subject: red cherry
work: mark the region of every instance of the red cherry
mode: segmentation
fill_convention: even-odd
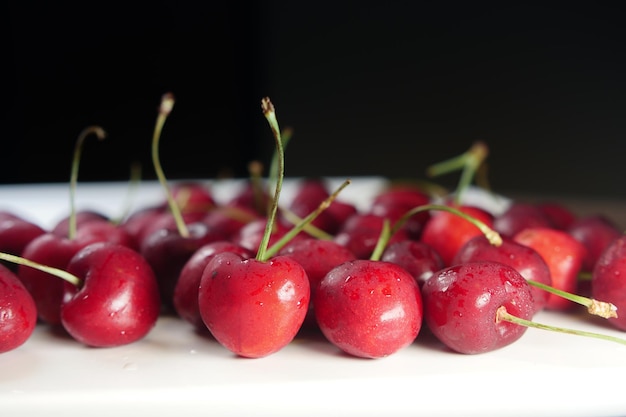
[[[347,248],[359,259],[369,259],[379,239],[384,226],[385,218],[369,213],[357,213],[347,219],[339,231],[334,237],[334,241]],[[407,229],[402,228],[390,237],[389,244],[395,242],[409,239]]]
[[[107,220],[94,220],[92,221],[85,221],[77,228],[75,238],[81,246],[85,246],[91,243],[107,241],[125,246],[138,251],[138,245],[132,236],[127,230],[112,222]]]
[[[612,317],[607,319],[611,325],[618,329],[626,331],[626,296],[626,236],[623,235],[612,241],[598,259],[592,272],[591,285],[592,294],[594,298],[611,303],[617,307],[617,317]]]
[[[240,246],[228,241],[213,241],[202,246],[195,251],[184,265],[176,282],[173,294],[173,306],[177,314],[183,319],[192,324],[199,329],[207,329],[201,317],[198,305],[198,295],[202,274],[206,266],[216,254],[224,252],[229,252],[237,254],[244,258],[249,258],[253,256],[251,252]]]
[[[510,238],[503,237],[502,243],[497,246],[489,242],[485,236],[476,236],[467,242],[459,251],[453,260],[453,264],[457,264],[480,261],[489,261],[498,262],[509,265],[518,271],[525,279],[530,280],[544,284],[548,286],[552,286],[552,281],[549,267],[541,256],[532,248],[514,241]],[[531,290],[533,297],[536,312],[540,311],[546,306],[550,293],[542,289],[532,286]]]
[[[293,259],[303,267],[310,282],[311,299],[313,299],[320,282],[331,269],[345,262],[355,260],[356,256],[347,248],[332,240],[314,239],[301,239],[288,243],[279,253],[279,255],[287,256]],[[313,311],[313,303],[310,303],[308,313],[304,323],[311,327],[317,327]]]
[[[32,240],[47,232],[42,227],[32,222],[15,215],[7,215],[0,216],[0,252],[21,256],[24,249]],[[4,265],[13,272],[17,272],[17,265],[10,263]]]
[[[465,354],[479,354],[502,348],[518,340],[525,332],[527,327],[498,319],[498,310],[503,307],[512,315],[529,321],[534,313],[534,305],[530,287],[526,281],[513,267],[498,262],[482,261],[454,265],[436,273],[422,286],[422,292],[424,307],[424,320],[433,335],[451,350]]]
[[[379,358],[388,356],[411,344],[416,338],[422,326],[422,301],[419,288],[414,278],[404,269],[393,263],[371,260],[356,260],[341,264],[330,271],[321,281],[313,300],[315,316],[322,332],[329,341],[345,352],[354,356],[366,358]]]
[[[552,223],[547,215],[539,208],[535,205],[530,203],[514,202],[502,213],[495,217],[493,223],[493,229],[499,233],[502,237],[511,237],[522,230],[529,227],[553,227]]]
[[[577,215],[570,210],[570,209],[561,203],[548,201],[548,202],[537,203],[537,207],[550,219],[553,227],[562,230],[566,230],[577,219]]]
[[[267,223],[267,218],[258,218],[258,219],[251,221],[242,227],[231,239],[234,243],[247,249],[252,252],[256,253],[264,235]],[[270,237],[269,244],[271,246],[292,229],[292,227],[280,222],[275,222],[273,226],[273,231]],[[293,240],[302,239],[308,239],[309,237],[301,231],[295,236]]]
[[[212,230],[203,223],[198,222],[187,225],[188,236],[182,236],[177,229],[169,228],[162,228],[154,231],[143,240],[139,252],[152,267],[159,286],[163,306],[166,311],[173,311],[173,304],[174,290],[184,265],[197,250],[207,243],[224,240],[224,236],[220,233]]]
[[[392,223],[400,219],[406,213],[410,210],[423,205],[429,204],[431,200],[429,196],[419,189],[408,186],[395,186],[383,191],[374,197],[370,207],[369,212],[376,215],[390,219]],[[431,215],[427,210],[414,215],[409,218],[403,227],[407,228],[407,233],[410,238],[415,240],[419,239],[424,225]]]
[[[257,211],[247,207],[223,206],[219,206],[210,211],[200,220],[213,230],[219,230],[226,239],[231,239],[247,224],[253,221],[261,218]]]
[[[453,259],[456,254],[465,243],[472,238],[479,235],[483,235],[479,228],[467,220],[453,213],[446,211],[437,211],[432,213],[430,218],[424,226],[421,238],[422,241],[434,248],[441,257],[446,266],[451,265]],[[463,205],[459,206],[451,205],[456,209],[482,222],[491,228],[493,225],[493,215],[483,209],[476,207]]]
[[[35,303],[31,295],[18,278],[10,269],[0,264],[0,353],[8,352],[21,346],[30,338],[37,324],[37,313]]]
[[[195,181],[183,181],[173,184],[170,188],[171,194],[177,205],[182,213],[207,213],[217,205],[210,188],[208,184]]]
[[[526,228],[514,236],[513,240],[519,243],[530,247],[539,253],[549,267],[553,287],[568,293],[576,293],[578,289],[578,278],[586,252],[585,247],[568,233],[564,231],[546,227]],[[571,308],[577,304],[555,294],[550,294],[545,308],[553,310],[563,310]]]
[[[99,212],[92,210],[84,210],[75,212],[76,226],[78,229],[83,223],[93,221],[106,221],[110,220],[107,216]],[[70,219],[71,215],[69,215],[56,223],[53,227],[51,231],[55,234],[62,237],[69,237],[69,229]]]
[[[387,246],[382,255],[381,260],[393,263],[399,265],[412,275],[420,287],[430,276],[444,267],[443,261],[438,253],[430,246],[424,242],[411,240],[396,242]]]
[[[201,316],[210,333],[224,346],[232,352],[240,356],[254,358],[265,357],[278,351],[292,341],[302,325],[310,303],[310,288],[308,278],[302,266],[289,257],[278,256],[266,261],[244,258],[233,253],[226,252],[215,255],[206,268],[203,273],[199,290],[199,307]]]
[[[623,233],[617,225],[604,215],[591,215],[576,219],[568,228],[567,232],[584,245],[587,251],[583,262],[582,269],[589,272],[593,270],[596,262],[600,255],[613,240],[621,236]]]
[[[84,281],[79,288],[66,282],[66,296],[61,308],[61,318],[63,327],[76,340],[86,345],[96,347],[107,347],[125,345],[143,338],[155,325],[160,313],[161,306],[158,287],[154,274],[150,266],[139,253],[127,247],[107,242],[99,242],[87,246],[77,252],[68,265],[67,271]]]
[[[63,300],[65,283],[61,280],[51,276],[47,273],[27,266],[19,265],[17,269],[17,275],[32,295],[36,304],[39,319],[50,325],[57,325],[61,323],[61,305]],[[22,253],[22,257],[37,263],[64,270],[71,259],[81,247],[80,243],[73,239],[69,239],[53,233],[46,233],[34,239],[25,247]]]

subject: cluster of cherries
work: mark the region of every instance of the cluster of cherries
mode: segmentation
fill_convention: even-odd
[[[240,356],[258,358],[275,353],[291,342],[305,325],[319,330],[336,347],[356,357],[377,358],[388,356],[414,342],[423,326],[452,351],[469,354],[488,352],[509,345],[521,337],[537,312],[546,309],[564,311],[581,304],[619,329],[626,330],[626,315],[617,314],[626,304],[626,237],[613,222],[602,216],[577,217],[563,205],[514,203],[499,215],[452,197],[440,200],[416,185],[404,184],[388,188],[374,198],[366,212],[337,197],[349,181],[333,191],[322,178],[302,179],[288,205],[279,205],[284,167],[283,142],[271,102],[264,98],[262,108],[276,139],[277,150],[272,181],[251,180],[227,201],[218,204],[205,182],[181,182],[167,188],[164,203],[139,210],[119,221],[89,210],[71,214],[48,231],[8,211],[0,215],[0,352],[11,351],[27,341],[37,324],[62,327],[74,339],[88,346],[109,347],[133,343],[148,334],[162,314],[173,314],[210,334],[227,349]],[[154,153],[157,168],[157,135],[173,104],[172,95],[165,95],[155,130]],[[618,341],[603,334],[586,334]]]

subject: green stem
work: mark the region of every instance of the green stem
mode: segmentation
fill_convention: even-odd
[[[88,135],[92,134],[96,135],[99,140],[103,140],[106,136],[106,132],[99,126],[89,126],[82,131],[79,136],[75,145],[72,163],[70,181],[70,212],[68,230],[68,238],[73,239],[76,234],[77,225],[75,201],[76,188],[77,184],[80,161],[83,145],[85,140]]]
[[[501,321],[506,321],[523,326],[552,331],[562,333],[582,336],[600,339],[626,345],[626,340],[608,335],[603,334],[572,329],[553,326],[526,320],[510,314],[503,305],[497,310],[496,317],[496,322]]]
[[[262,111],[268,122],[275,138],[277,159],[276,170],[276,180],[274,192],[274,197],[272,200],[265,231],[259,246],[256,257],[257,260],[263,260],[267,259],[266,252],[274,225],[278,208],[278,202],[282,187],[284,175],[284,153],[280,130],[276,117],[274,106],[268,97],[262,99]]]
[[[427,175],[431,177],[442,175],[453,171],[462,169],[461,177],[457,186],[455,194],[456,203],[460,205],[462,193],[468,188],[475,176],[478,169],[488,155],[488,149],[485,143],[481,141],[476,141],[468,151],[456,157],[434,164],[427,168]]]
[[[420,212],[434,210],[446,211],[459,216],[476,226],[485,236],[492,245],[499,246],[502,244],[502,238],[498,233],[483,222],[451,206],[434,204],[427,204],[425,205],[419,206],[412,209],[407,212],[399,219],[396,222],[391,229],[390,235],[393,236],[408,220],[412,216]]]
[[[346,186],[350,184],[350,180],[345,180],[342,184],[321,203],[316,209],[303,219],[291,229],[266,251],[264,260],[267,260],[276,254],[290,241],[300,232],[306,228],[311,222],[335,200],[338,195]]]
[[[382,230],[376,245],[371,255],[370,256],[370,260],[376,261],[380,260],[385,249],[390,239],[393,234],[391,232],[390,223],[388,219],[384,219],[383,224]]]
[[[82,284],[82,280],[74,275],[64,270],[57,268],[47,266],[28,259],[24,258],[14,255],[2,252],[0,252],[0,259],[16,264],[27,266],[50,274],[58,277],[63,279],[69,283],[79,288]]]
[[[189,232],[181,213],[180,209],[175,200],[168,185],[160,162],[159,153],[159,143],[162,130],[165,122],[172,110],[175,102],[173,94],[167,93],[162,96],[161,103],[153,135],[152,144],[152,159],[156,174],[164,190],[168,205],[173,216],[178,230],[182,237],[189,237]]]
[[[606,318],[613,318],[617,317],[617,307],[612,303],[600,301],[582,296],[566,292],[539,282],[532,280],[527,280],[529,284],[536,287],[544,290],[581,305],[587,307],[587,311],[591,314]]]

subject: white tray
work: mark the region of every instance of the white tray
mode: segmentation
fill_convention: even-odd
[[[49,415],[70,417],[139,415],[164,416],[309,416],[332,415],[369,416],[415,415],[434,416],[626,416],[626,398],[621,381],[626,371],[626,346],[606,341],[531,329],[517,342],[497,351],[471,356],[452,353],[444,349],[425,332],[420,335],[414,344],[386,358],[371,360],[348,357],[318,335],[302,335],[276,354],[260,359],[239,359],[209,337],[196,334],[187,323],[175,318],[161,318],[154,329],[141,341],[123,347],[94,349],[53,334],[44,326],[39,327],[28,341],[18,349],[0,355],[0,415],[9,417]],[[68,186],[61,184],[0,187],[0,209],[20,210],[23,215],[48,226],[67,214],[69,207]],[[127,183],[78,184],[77,207],[97,209],[111,215],[119,215],[126,197]],[[582,315],[542,312],[534,320],[555,325],[626,337],[623,333]],[[355,201],[361,209],[386,181],[374,178],[359,178],[345,189],[341,197]],[[140,185],[137,204],[149,205],[162,199],[162,190],[156,182]],[[240,183],[228,181],[213,184],[217,199],[226,198]],[[285,185],[284,199],[288,200],[293,181]]]

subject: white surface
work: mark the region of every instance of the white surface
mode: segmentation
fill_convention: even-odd
[[[531,329],[516,343],[500,350],[473,356],[456,354],[445,350],[426,333],[421,333],[414,344],[387,358],[372,360],[354,358],[343,354],[320,336],[300,336],[284,349],[268,357],[257,359],[239,359],[209,337],[196,334],[187,323],[175,318],[162,318],[145,339],[127,346],[99,349],[87,348],[72,340],[54,335],[44,325],[37,329],[31,339],[18,349],[0,355],[0,416],[120,416],[124,415],[179,416],[308,416],[331,415],[376,416],[414,415],[435,416],[626,416],[626,399],[621,381],[626,371],[626,346],[606,341]],[[0,186],[0,208],[16,209],[47,225],[66,215],[69,204],[67,188],[63,185],[33,185],[20,187]],[[76,206],[97,208],[113,215],[119,214],[126,195],[126,184],[78,185]],[[622,337],[626,335],[588,317],[545,312],[536,316],[536,321]],[[362,204],[385,183],[380,179],[361,179],[353,182],[341,195],[358,201]],[[161,189],[156,183],[141,185],[136,204],[150,204],[161,199]],[[213,188],[220,200],[232,192],[233,183],[221,183]],[[286,184],[285,199],[292,184]]]

